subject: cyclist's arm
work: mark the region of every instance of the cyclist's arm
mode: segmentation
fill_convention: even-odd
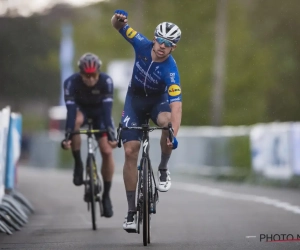
[[[102,101],[104,116],[104,123],[107,130],[113,134],[109,136],[110,141],[115,139],[113,122],[112,117],[113,96],[113,82],[111,78],[109,77],[107,77],[104,91],[105,95]],[[113,137],[114,138],[110,138],[112,135]]]
[[[127,20],[124,21],[126,22],[122,22],[118,21],[118,20],[115,14],[112,16],[111,22],[114,28],[118,30],[118,31],[124,27],[127,23]]]
[[[178,70],[176,65],[174,64],[175,65],[171,66],[167,74],[165,79],[167,86],[168,96],[168,100],[170,105],[171,111],[171,118],[172,126],[174,130],[174,135],[177,136],[178,131],[181,124],[182,112],[182,98],[180,82],[180,78]]]
[[[113,126],[113,124],[111,116],[112,111],[113,101],[112,97],[105,97],[107,98],[103,99],[104,118],[104,122],[106,129],[114,127]]]
[[[73,131],[75,126],[76,114],[77,110],[77,106],[75,102],[73,85],[71,80],[67,79],[64,83],[64,96],[66,108],[67,109],[66,126],[65,128],[66,136],[67,137],[69,133]]]
[[[116,17],[117,16],[113,15],[112,20],[111,19],[113,27],[118,30],[121,35],[136,49],[149,42],[149,41],[145,36],[140,33],[139,33],[129,26],[127,22],[127,19],[125,19],[125,22],[119,22]]]
[[[182,102],[177,101],[175,102],[170,103],[171,113],[171,120],[172,126],[174,130],[174,136],[176,137],[179,130],[181,124],[182,112]]]

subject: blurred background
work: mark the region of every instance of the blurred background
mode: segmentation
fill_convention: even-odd
[[[40,167],[67,168],[72,166],[71,153],[60,150],[60,141],[63,137],[64,104],[61,98],[61,85],[64,79],[77,70],[77,60],[84,53],[89,51],[98,55],[103,62],[102,71],[110,73],[115,83],[115,99],[113,113],[116,125],[120,120],[125,92],[130,78],[134,55],[133,49],[116,31],[111,25],[110,20],[115,9],[126,9],[129,14],[129,25],[152,40],[154,30],[158,23],[168,21],[176,23],[182,29],[182,38],[173,54],[179,68],[183,95],[183,114],[180,146],[173,158],[174,168],[189,170],[194,173],[223,175],[225,173],[238,173],[236,178],[243,178],[252,174],[253,166],[267,163],[289,171],[286,175],[276,174],[290,178],[295,167],[292,154],[298,147],[290,147],[291,123],[296,125],[300,118],[299,105],[300,87],[299,83],[300,49],[300,29],[299,5],[297,0],[282,1],[278,0],[261,1],[257,0],[196,0],[192,1],[170,0],[90,0],[82,1],[37,0],[33,1],[7,0],[0,0],[0,73],[1,77],[0,90],[0,107],[10,106],[12,111],[21,113],[23,123],[21,160],[24,164],[35,165]],[[271,153],[258,159],[258,155],[266,155],[260,145],[267,130],[270,135],[265,146]],[[122,164],[123,149],[117,149],[115,152],[118,163]],[[151,149],[153,156],[159,152],[154,145]],[[258,129],[252,129],[256,124],[266,124]],[[153,140],[158,140],[158,135],[153,134]],[[272,123],[272,130],[266,125]],[[280,158],[274,164],[274,157]]]

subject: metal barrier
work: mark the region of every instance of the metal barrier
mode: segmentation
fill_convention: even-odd
[[[29,201],[20,193],[15,189],[17,169],[17,164],[20,156],[21,146],[22,124],[22,115],[10,112],[10,106],[0,110],[0,231],[11,235],[13,231],[21,230],[19,229],[28,222],[28,216],[35,211]]]

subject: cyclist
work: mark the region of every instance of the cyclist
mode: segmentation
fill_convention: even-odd
[[[78,60],[79,73],[75,73],[65,80],[64,85],[64,90],[65,102],[67,110],[66,127],[65,139],[61,143],[63,149],[68,149],[72,148],[72,153],[75,163],[73,177],[73,183],[77,186],[83,185],[83,164],[80,151],[81,145],[81,140],[80,135],[76,135],[70,136],[70,132],[77,130],[86,123],[87,118],[93,118],[93,129],[106,129],[110,132],[94,136],[97,139],[102,159],[101,173],[104,181],[104,188],[102,200],[104,211],[104,216],[110,218],[113,214],[112,206],[109,193],[111,188],[111,184],[114,170],[114,162],[112,154],[112,149],[116,147],[117,143],[115,138],[113,122],[111,115],[113,100],[113,82],[111,77],[100,71],[102,63],[96,55],[91,53],[86,53]],[[88,195],[85,195],[85,202],[88,198]]]
[[[171,121],[174,131],[174,136],[177,135],[180,126],[182,113],[182,102],[179,72],[175,61],[171,54],[175,49],[177,44],[181,37],[181,32],[178,26],[169,22],[160,23],[156,28],[154,32],[154,38],[150,40],[130,27],[127,22],[128,13],[123,10],[116,10],[111,20],[113,26],[133,47],[135,51],[135,60],[132,77],[127,92],[124,108],[122,115],[122,124],[125,126],[139,126],[145,122],[147,112],[152,120],[157,126],[167,126]],[[124,145],[125,155],[125,160],[123,174],[128,204],[128,213],[122,228],[128,232],[136,231],[136,207],[135,202],[137,179],[137,163],[140,146],[141,137],[142,137],[141,131],[131,130],[122,131],[122,140]],[[158,190],[162,192],[168,191],[171,186],[171,179],[167,164],[169,160],[172,150],[176,148],[178,143],[175,137],[173,143],[168,140],[168,131],[163,131],[160,142],[162,151],[161,156],[161,161],[158,168]]]

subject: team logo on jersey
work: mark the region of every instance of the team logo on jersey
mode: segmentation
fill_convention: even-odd
[[[170,79],[172,83],[175,83],[175,73],[170,73]]]
[[[126,36],[131,39],[137,34],[137,32],[131,28],[128,28],[126,32]]]
[[[127,127],[128,125],[128,121],[129,123],[130,118],[131,117],[127,116],[126,117],[123,121],[126,125]]]
[[[136,38],[141,41],[145,39],[139,34],[137,34]]]
[[[174,84],[172,85],[168,88],[168,94],[171,96],[177,96],[181,94],[181,89],[179,85]]]

